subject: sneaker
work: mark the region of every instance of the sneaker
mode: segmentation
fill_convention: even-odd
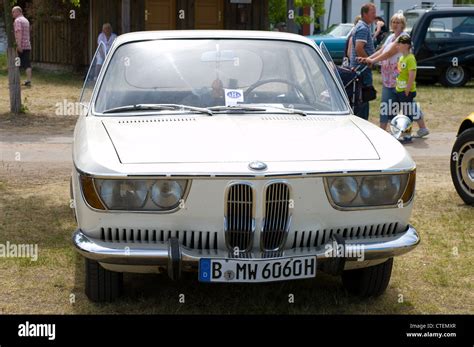
[[[411,135],[407,135],[403,137],[398,140],[403,144],[410,143],[412,142],[412,137]]]
[[[426,136],[430,134],[430,132],[428,128],[420,128],[417,132],[417,136],[421,138]]]
[[[23,85],[29,87],[31,87],[31,81],[25,81]]]

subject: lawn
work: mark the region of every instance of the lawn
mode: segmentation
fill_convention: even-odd
[[[319,313],[325,314],[338,313],[414,314],[419,313],[474,313],[474,209],[462,204],[452,185],[449,172],[449,158],[421,157],[417,160],[417,192],[414,212],[411,221],[421,233],[422,242],[413,252],[395,259],[392,279],[386,293],[379,298],[362,300],[343,291],[339,278],[320,273],[316,280],[256,285],[206,285],[198,283],[194,274],[187,274],[181,282],[172,282],[165,276],[125,274],[125,298],[113,304],[94,304],[89,302],[83,293],[83,261],[74,251],[69,238],[76,225],[69,206],[68,176],[71,169],[69,164],[58,164],[53,167],[47,163],[0,162],[0,243],[36,243],[40,246],[38,262],[16,258],[0,259],[0,313],[57,313],[61,314],[90,313],[224,313],[287,313],[296,314]],[[78,100],[82,76],[56,75],[35,72],[32,89],[23,89],[29,112],[16,120],[7,113],[6,74],[0,70],[0,134],[7,132],[34,134],[71,134],[75,117],[62,117],[54,114],[56,103],[65,100]],[[474,87],[472,83],[465,88],[447,89],[440,86],[419,86],[419,99],[422,105],[428,125],[434,132],[455,132],[463,116],[474,110],[473,95]],[[371,120],[377,123],[377,100],[372,103]],[[290,294],[294,296],[294,303],[288,303]],[[380,84],[380,78],[376,76],[376,83]],[[183,293],[185,302],[180,302]]]

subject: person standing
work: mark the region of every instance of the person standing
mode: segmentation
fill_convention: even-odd
[[[414,99],[416,96],[416,84],[415,80],[416,78],[417,62],[415,57],[411,52],[411,38],[407,35],[400,35],[397,40],[399,52],[403,55],[399,58],[398,65],[399,74],[396,79],[396,90],[398,99],[399,109],[404,111],[402,112],[412,120],[417,118],[417,108]],[[410,141],[411,138],[405,139]]]
[[[355,18],[354,22],[354,26],[351,30],[351,31],[346,41],[343,63],[344,66],[348,66],[350,61],[350,59],[352,52],[353,40],[353,36],[354,30],[358,22],[360,21],[361,17],[362,16],[358,15]]]
[[[398,99],[396,91],[396,78],[398,75],[398,60],[402,54],[399,51],[397,41],[398,37],[408,34],[404,31],[406,26],[406,17],[400,12],[393,15],[390,21],[390,25],[393,32],[387,39],[382,47],[376,53],[365,59],[361,59],[362,62],[370,64],[381,62],[381,71],[383,88],[382,91],[382,97],[380,109],[380,127],[385,130],[387,129],[388,121],[396,115],[393,112]],[[424,121],[422,112],[418,108],[419,118],[416,120],[419,127],[418,133],[418,137],[422,137],[426,136],[430,133]]]
[[[377,16],[375,21],[376,29],[373,36],[376,48],[377,47],[382,43],[388,33],[387,24],[386,26],[385,21],[382,17],[378,16]]]
[[[18,6],[12,7],[12,16],[14,19],[14,28],[15,38],[17,49],[18,55],[21,63],[20,68],[25,69],[27,78],[24,84],[26,86],[31,86],[32,72],[30,57],[31,48],[30,35],[30,24],[28,20],[24,17],[22,8]]]
[[[113,43],[118,36],[114,33],[113,34],[113,29],[110,23],[104,23],[102,27],[102,32],[98,36],[97,42],[99,49],[96,59],[96,70],[95,74],[96,79],[101,69],[107,55],[111,48]]]
[[[371,34],[370,25],[375,21],[376,15],[376,6],[372,3],[366,3],[361,8],[361,20],[359,21],[354,29],[352,41],[352,50],[350,58],[350,68],[356,68],[363,64],[358,61],[358,58],[366,58],[373,54],[375,50],[373,39],[373,35]],[[366,120],[369,118],[369,102],[365,101],[354,107],[354,111],[355,115]],[[364,87],[370,87],[373,85],[372,72],[368,67],[361,75],[361,82]]]

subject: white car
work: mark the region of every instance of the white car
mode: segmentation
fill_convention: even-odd
[[[73,235],[73,244],[86,259],[86,294],[92,301],[112,301],[121,294],[123,272],[166,273],[173,279],[179,279],[182,272],[195,272],[198,280],[204,282],[263,282],[314,278],[319,271],[342,276],[343,283],[350,292],[365,296],[381,295],[388,285],[394,257],[412,250],[419,242],[419,235],[409,223],[415,188],[415,163],[397,140],[376,126],[353,115],[343,88],[330,64],[312,41],[301,36],[285,33],[249,31],[163,31],[125,34],[117,39],[102,65],[92,64],[82,96],[84,114],[79,117],[74,134],[72,182],[71,186],[78,228]]]

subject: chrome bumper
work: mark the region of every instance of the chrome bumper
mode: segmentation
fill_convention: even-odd
[[[271,258],[266,254],[257,251],[243,254],[237,257],[228,251],[222,250],[195,250],[180,245],[177,239],[173,238],[166,243],[153,243],[149,244],[131,243],[114,243],[93,239],[85,235],[79,228],[73,235],[73,243],[80,254],[87,258],[103,263],[126,265],[136,265],[155,266],[167,268],[171,278],[178,278],[182,271],[192,271],[197,269],[201,258],[218,258],[223,259],[250,258],[254,260]],[[338,249],[337,245],[343,245],[345,255],[354,255],[363,250],[363,256],[365,261],[391,258],[408,252],[417,246],[420,241],[419,235],[410,224],[406,231],[390,237],[357,240],[353,239],[349,240],[336,239],[316,248],[298,248],[286,250],[279,253],[271,259],[285,258],[297,256],[316,256],[319,264],[327,262],[337,262],[327,267],[330,269],[341,268],[341,261],[355,261],[359,259],[352,257],[333,256],[332,249]]]

